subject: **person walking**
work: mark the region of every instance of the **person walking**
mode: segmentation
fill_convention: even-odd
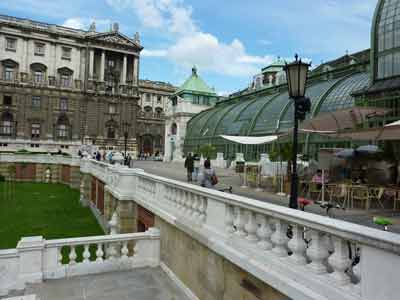
[[[218,180],[214,169],[211,168],[211,163],[210,159],[207,158],[204,163],[203,178],[202,176],[201,185],[202,187],[211,188],[213,188],[218,182]]]
[[[184,165],[187,170],[187,180],[188,182],[192,182],[192,174],[194,170],[194,160],[191,154],[192,153],[189,153],[185,161]]]

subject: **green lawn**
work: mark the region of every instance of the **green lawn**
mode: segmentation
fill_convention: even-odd
[[[5,192],[6,188],[5,183],[0,183],[0,249],[9,248],[14,248],[21,237],[40,235],[47,239],[74,237],[80,237],[94,235],[104,235],[103,231],[92,214],[89,208],[81,206],[79,202],[79,192],[61,184],[23,183],[15,183],[15,196],[12,200],[7,197]]]

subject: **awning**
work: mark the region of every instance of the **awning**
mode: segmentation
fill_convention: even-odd
[[[270,143],[277,140],[278,136],[277,135],[267,136],[254,137],[242,136],[235,136],[221,135],[221,137],[225,139],[236,143],[248,145],[257,145]]]
[[[316,133],[326,131],[334,131],[334,132],[346,130],[354,130],[358,129],[358,125],[367,122],[372,118],[386,115],[390,111],[389,109],[372,107],[353,107],[345,109],[329,112],[319,114],[314,118],[307,120],[302,123],[300,128],[304,130],[312,130]]]
[[[400,120],[399,120],[397,121],[396,121],[392,123],[386,124],[385,127],[400,126]]]

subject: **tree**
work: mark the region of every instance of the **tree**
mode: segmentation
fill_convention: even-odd
[[[205,158],[215,159],[217,155],[217,153],[216,149],[213,145],[209,144],[207,144],[202,146],[201,146],[199,150],[200,154]]]

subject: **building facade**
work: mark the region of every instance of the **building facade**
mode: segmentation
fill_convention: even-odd
[[[170,100],[170,96],[174,94],[177,88],[168,83],[146,80],[139,80],[139,90],[140,98],[139,103],[140,109],[138,110],[137,121],[137,127],[136,138],[138,146],[138,153],[159,156],[163,155],[164,151],[165,128],[165,112]]]
[[[191,75],[176,92],[171,98],[171,100],[167,106],[165,126],[165,150],[164,161],[178,161],[183,160],[183,148],[185,140],[187,124],[192,117],[197,114],[214,106],[218,101],[218,97],[214,90],[210,88],[198,74],[196,67],[193,67]]]
[[[75,151],[83,144],[93,144],[104,149],[122,147],[126,134],[129,150],[137,151],[137,117],[139,109],[139,83],[138,79],[140,51],[143,49],[140,43],[138,34],[131,38],[119,32],[118,24],[114,23],[110,32],[98,33],[94,22],[88,31],[74,29],[23,19],[5,16],[0,16],[0,151],[24,149],[52,151],[62,148],[66,151]]]

